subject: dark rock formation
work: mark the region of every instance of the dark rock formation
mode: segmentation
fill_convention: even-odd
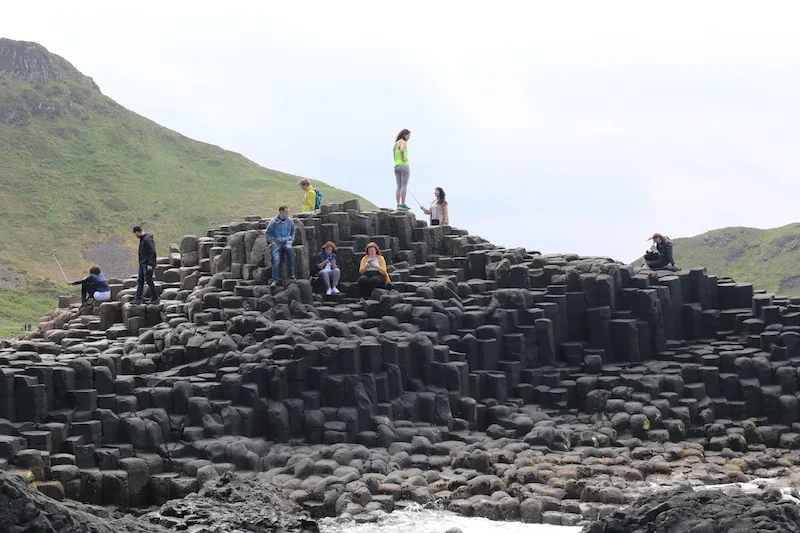
[[[65,505],[50,498],[41,492],[36,490],[20,477],[0,472],[0,531],[7,533],[160,533],[166,533],[166,529],[129,517],[119,518],[112,516],[110,512],[99,509],[91,509],[100,515],[88,511],[89,507],[78,504]]]
[[[47,315],[30,337],[0,344],[0,468],[9,467],[53,484],[52,494],[98,504],[131,507],[159,504],[197,491],[203,483],[233,471],[272,483],[315,517],[346,514],[365,521],[405,505],[439,500],[463,515],[572,525],[607,514],[671,475],[693,485],[747,480],[749,476],[770,476],[800,463],[800,379],[800,299],[755,292],[750,284],[710,276],[702,269],[677,272],[640,272],[608,259],[500,248],[454,227],[430,227],[406,212],[361,212],[355,200],[296,218],[296,282],[267,286],[271,259],[263,235],[268,220],[257,217],[184,238],[156,267],[162,305],[131,305],[136,280],[110,280],[113,300],[89,308],[73,305]],[[357,265],[370,240],[384,250],[392,282],[392,290],[376,290],[371,301],[358,302]],[[310,275],[313,254],[328,239],[336,239],[342,294],[324,298]]]
[[[695,491],[687,487],[661,492],[653,497],[637,499],[628,509],[618,512],[607,518],[593,523],[583,529],[584,533],[671,533],[675,532],[708,533],[751,533],[800,532],[800,506],[793,502],[779,500],[781,495],[768,492],[758,495],[746,494],[738,490],[725,491],[713,490]]]
[[[315,521],[311,520],[301,508],[273,487],[265,483],[239,477],[231,473],[227,473],[221,478],[208,482],[199,492],[181,500],[174,500],[162,506],[158,512],[148,514],[142,519],[175,531],[195,530],[199,528],[208,533],[226,533],[232,531],[244,531],[270,533],[318,533],[319,530]]]

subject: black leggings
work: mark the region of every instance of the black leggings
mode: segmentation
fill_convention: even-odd
[[[386,286],[385,280],[382,274],[376,272],[371,274],[361,276],[358,281],[359,291],[361,298],[369,299],[371,297],[372,293],[375,288],[381,288]]]

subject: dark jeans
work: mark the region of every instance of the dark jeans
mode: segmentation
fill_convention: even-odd
[[[153,279],[153,270],[148,270],[147,265],[140,265],[138,271],[137,284],[137,288],[134,300],[136,303],[141,301],[145,280],[149,289],[150,298],[154,300],[158,299],[158,292]]]
[[[292,245],[288,243],[271,243],[272,263],[272,281],[278,281],[280,274],[281,252],[286,255],[288,274],[290,278],[294,276],[294,251]]]
[[[378,288],[382,288],[386,286],[385,280],[382,274],[378,272],[369,272],[366,274],[361,276],[358,281],[359,292],[361,297],[366,299],[370,298],[374,289]]]

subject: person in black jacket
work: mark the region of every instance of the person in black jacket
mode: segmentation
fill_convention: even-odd
[[[157,259],[154,239],[152,234],[144,232],[141,226],[135,226],[133,229],[134,234],[139,238],[138,258],[139,264],[137,282],[137,288],[133,303],[140,305],[145,282],[147,283],[150,293],[151,298],[150,303],[159,303],[158,292],[153,279],[153,274]]]
[[[659,233],[654,233],[651,238],[656,248],[655,252],[648,252],[645,256],[646,264],[652,269],[658,269],[677,270],[674,259],[673,252],[673,243],[669,238]]]
[[[89,271],[89,276],[83,279],[72,282],[71,285],[81,285],[82,302],[86,303],[88,299],[92,299],[98,302],[104,302],[109,300],[111,296],[110,288],[98,265],[93,265]]]

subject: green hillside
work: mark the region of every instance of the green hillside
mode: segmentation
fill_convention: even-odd
[[[137,243],[129,228],[139,223],[155,234],[160,254],[167,254],[169,243],[177,243],[184,234],[204,234],[206,229],[251,215],[271,216],[284,203],[294,210],[300,207],[301,192],[296,184],[300,177],[264,168],[236,153],[188,138],[129,111],[101,93],[95,83],[62,58],[51,54],[39,44],[0,39],[0,217],[0,266],[33,278],[64,282],[51,254],[54,248],[69,277],[76,278],[96,260],[112,275],[134,271],[133,254]],[[328,203],[358,197],[314,179]],[[9,300],[0,293],[0,320],[11,317]]]
[[[781,227],[763,230],[753,228],[733,227],[714,230],[694,237],[674,239],[676,262],[683,268],[706,266],[711,274],[730,276],[739,281],[752,282],[756,288],[785,295],[800,295],[800,222]]]

